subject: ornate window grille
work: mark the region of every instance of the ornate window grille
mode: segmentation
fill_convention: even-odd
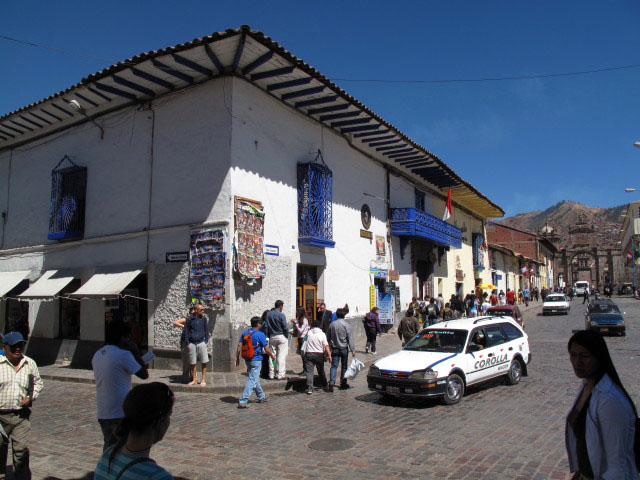
[[[332,219],[332,172],[324,163],[310,162],[297,165],[297,170],[299,243],[325,247],[334,247]],[[318,157],[322,158],[319,152]]]
[[[48,239],[53,240],[62,240],[83,238],[84,233],[86,197],[87,171],[86,167],[81,167],[72,162],[66,155],[52,172],[52,181]],[[59,166],[67,159],[71,166],[63,168]]]
[[[482,270],[485,268],[484,263],[484,255],[485,251],[484,238],[482,234],[477,233],[473,233],[472,236],[473,260],[473,265],[475,270]]]

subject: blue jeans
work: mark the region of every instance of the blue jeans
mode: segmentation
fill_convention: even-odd
[[[255,390],[258,400],[263,400],[266,396],[260,384],[260,373],[262,366],[262,360],[245,360],[246,366],[247,366],[248,378],[243,391],[242,396],[239,400],[239,404],[246,404],[248,401],[253,391]]]
[[[98,419],[103,435],[103,452],[109,448],[110,446],[114,444],[113,440],[114,440],[113,436],[116,430],[122,419],[118,418],[116,419]]]
[[[332,361],[330,369],[330,384],[334,385],[336,381],[338,363],[341,362],[341,372],[340,377],[341,383],[346,380],[344,379],[344,375],[347,369],[347,365],[349,352],[348,348],[331,348],[332,356]]]

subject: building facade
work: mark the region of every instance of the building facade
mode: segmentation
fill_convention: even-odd
[[[64,360],[85,365],[104,339],[104,323],[120,318],[130,323],[136,343],[157,353],[155,367],[168,367],[179,360],[179,331],[171,325],[195,300],[205,303],[210,320],[213,370],[232,371],[237,337],[249,320],[283,299],[288,319],[302,305],[312,319],[321,300],[332,310],[347,303],[352,317],[362,316],[377,304],[388,322],[414,298],[472,292],[476,284],[487,281],[485,221],[505,212],[449,168],[442,160],[410,139],[263,34],[242,27],[167,49],[143,54],[106,69],[45,100],[0,117],[0,209],[3,220],[0,263],[1,317],[6,331],[27,322],[30,328],[29,354],[45,363]],[[453,217],[446,222],[440,220],[450,188],[453,200]]]

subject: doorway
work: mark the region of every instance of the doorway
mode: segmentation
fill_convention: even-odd
[[[297,272],[296,301],[296,308],[301,307],[305,308],[306,315],[310,324],[315,323],[317,312],[317,282],[318,274],[316,266],[302,265],[297,265]]]

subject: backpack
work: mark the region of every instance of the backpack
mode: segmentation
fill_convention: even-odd
[[[429,304],[427,307],[427,313],[430,318],[436,317],[437,316],[437,312],[436,308],[434,304]]]
[[[445,310],[443,316],[444,316],[444,320],[450,320],[454,318],[454,316],[452,310]]]
[[[255,354],[255,350],[253,344],[253,339],[252,335],[257,331],[255,330],[250,330],[247,334],[242,337],[241,356],[245,359],[252,360]]]

